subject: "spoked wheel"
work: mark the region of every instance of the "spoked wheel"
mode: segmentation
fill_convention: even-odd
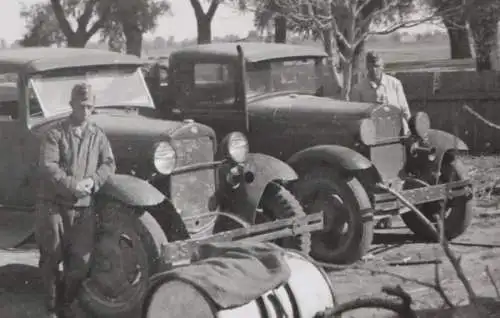
[[[167,241],[165,236],[151,215],[146,212],[140,217],[134,214],[134,210],[119,203],[111,201],[106,203],[100,210],[98,231],[96,245],[92,257],[92,262],[89,276],[83,284],[79,299],[81,307],[90,313],[100,317],[121,317],[139,309],[148,287],[149,277],[157,271],[161,262],[160,257],[160,246]]]
[[[371,215],[362,215],[371,209],[371,204],[364,188],[356,178],[345,179],[333,170],[328,168],[317,168],[301,177],[294,185],[293,192],[302,204],[307,213],[324,212],[324,230],[312,233],[312,247],[311,256],[318,260],[338,264],[348,264],[359,260],[370,246],[373,238],[373,219]]]
[[[306,214],[297,199],[286,189],[282,186],[276,183],[271,183],[266,187],[260,203],[260,208],[262,212],[257,214],[256,224],[274,221],[280,219],[292,218],[299,216],[305,216]],[[311,251],[311,233],[305,233],[294,237],[287,237],[276,240],[275,243],[281,247],[299,250],[307,254]]]
[[[456,238],[465,232],[471,223],[472,215],[473,200],[466,195],[464,196],[456,197],[448,201],[444,213],[444,221],[445,237],[449,240]],[[441,170],[441,173],[438,184],[441,184],[456,181],[465,180],[467,177],[467,169],[459,159],[452,160],[444,160]],[[411,212],[407,212],[401,216],[408,228],[417,236],[425,240],[432,241],[436,241],[434,235],[418,217]],[[434,225],[436,220],[435,215],[440,213],[443,207],[441,202],[431,202],[416,206]],[[417,185],[409,186],[414,188],[425,185]]]

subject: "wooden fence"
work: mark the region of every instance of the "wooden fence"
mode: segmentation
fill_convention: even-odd
[[[429,114],[433,128],[443,130],[457,135],[467,143],[471,150],[471,154],[500,154],[500,130],[489,126],[465,110],[462,106],[467,105],[475,111],[493,123],[500,124],[500,72],[451,71],[447,72],[430,72],[426,71],[418,72],[413,71],[409,72],[397,72],[393,74],[402,81],[412,113],[419,110],[425,111]]]

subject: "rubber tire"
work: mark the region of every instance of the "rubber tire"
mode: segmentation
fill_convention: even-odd
[[[122,206],[125,211],[121,217],[129,218],[142,243],[142,247],[140,253],[144,255],[148,264],[145,277],[142,282],[136,297],[133,301],[127,302],[122,306],[115,306],[111,307],[106,305],[106,303],[95,298],[92,294],[86,293],[84,288],[81,289],[82,291],[79,296],[79,307],[89,314],[99,317],[123,317],[140,310],[145,296],[149,287],[149,277],[156,273],[162,268],[163,264],[161,257],[161,245],[168,243],[166,236],[160,226],[152,216],[148,212],[144,212],[139,216],[135,213],[134,208]]]
[[[257,214],[256,224],[277,220],[303,216],[307,216],[300,203],[291,192],[281,185],[273,182],[267,186],[264,192],[259,205],[263,212]],[[311,248],[311,234],[308,232],[300,235],[287,237],[275,240],[274,243],[284,248],[298,250],[309,255]]]
[[[304,208],[306,213],[317,212],[312,210],[307,201],[307,197],[314,194],[314,189],[323,189],[329,193],[334,193],[340,197],[349,214],[350,224],[349,229],[353,230],[348,237],[346,242],[343,246],[333,249],[328,252],[321,252],[316,249],[319,244],[326,245],[321,240],[319,236],[324,235],[325,231],[319,231],[312,234],[312,250],[310,254],[313,258],[317,260],[334,264],[351,264],[361,259],[370,247],[373,239],[373,233],[374,223],[372,214],[362,216],[362,212],[370,211],[373,208],[369,197],[361,183],[354,177],[342,177],[340,173],[333,169],[328,167],[318,167],[301,175],[300,179],[293,184],[292,191],[299,200]],[[328,215],[324,214],[326,228],[327,222]]]
[[[455,205],[451,209],[450,213],[446,217],[444,222],[445,234],[446,240],[451,240],[463,234],[471,224],[473,211],[473,200],[463,197],[457,197],[447,203]],[[454,181],[466,180],[469,172],[460,159],[455,159],[448,161],[443,161],[443,165],[441,169],[441,175],[438,184]],[[419,238],[426,241],[437,242],[434,236],[413,212],[409,212],[401,215],[402,219],[408,228]],[[439,213],[441,206],[441,202],[430,202],[416,207],[431,221],[433,213]]]

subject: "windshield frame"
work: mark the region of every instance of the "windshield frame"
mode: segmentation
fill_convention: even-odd
[[[247,96],[252,97],[268,94],[277,94],[293,92],[304,93],[316,92],[324,87],[325,83],[324,76],[325,78],[325,65],[326,59],[325,57],[307,56],[302,56],[300,57],[283,58],[264,60],[257,62],[247,63],[244,80],[246,87],[245,91]],[[314,83],[314,89],[303,88],[297,87],[293,88],[275,89],[260,91],[250,89],[250,81],[249,74],[253,72],[260,72],[249,68],[249,66],[261,65],[286,62],[299,62],[301,61],[312,61],[315,76]],[[267,79],[267,80],[272,81],[272,68]],[[282,70],[279,74],[283,74]]]
[[[145,99],[149,101],[147,104],[137,105],[121,105],[117,104],[109,105],[96,105],[95,110],[115,107],[117,108],[121,107],[134,108],[157,109],[141,69],[141,65],[104,65],[92,65],[90,66],[66,68],[34,73],[30,74],[26,85],[27,93],[32,89],[38,103],[43,116],[37,116],[29,115],[29,118],[40,118],[40,117],[49,119],[70,113],[71,109],[68,99],[67,107],[60,107],[64,105],[58,105],[57,110],[51,110],[48,108],[46,103],[50,103],[40,92],[39,90],[41,82],[37,82],[37,80],[41,79],[61,77],[70,78],[78,78],[90,73],[102,72],[104,74],[112,74],[117,71],[116,76],[119,77],[119,71],[130,71],[131,76],[139,76],[139,81],[145,95]]]

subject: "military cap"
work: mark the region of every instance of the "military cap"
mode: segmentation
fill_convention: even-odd
[[[94,96],[93,94],[91,85],[86,83],[80,83],[75,85],[74,85],[71,92],[71,101],[88,102],[93,103],[94,101]]]
[[[384,63],[382,58],[380,55],[373,51],[369,51],[366,55],[366,63],[374,64],[375,65],[383,65]]]

